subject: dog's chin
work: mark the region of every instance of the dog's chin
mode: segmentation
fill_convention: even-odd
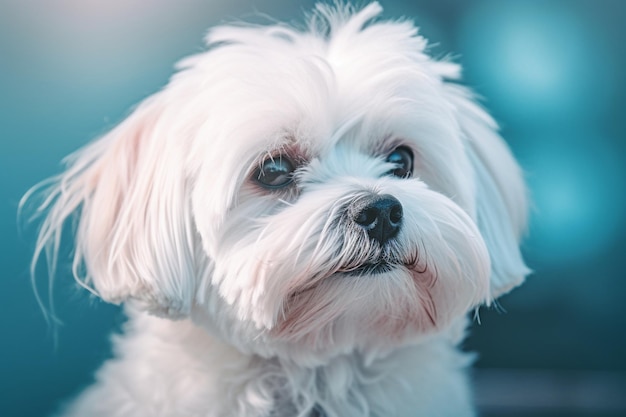
[[[292,293],[285,303],[284,314],[269,332],[274,339],[322,351],[329,347],[370,347],[379,345],[396,346],[416,337],[430,333],[447,319],[440,316],[437,305],[440,301],[435,286],[435,275],[425,270],[415,271],[403,265],[380,262],[338,271],[312,287]]]
[[[191,315],[195,323],[244,352],[258,354],[265,357],[277,356],[308,364],[314,364],[327,358],[356,349],[369,350],[398,346],[407,340],[434,328],[435,312],[428,292],[431,285],[424,276],[418,277],[419,282],[415,281],[416,273],[411,273],[406,266],[381,263],[374,265],[366,264],[346,270],[339,270],[310,286],[293,291],[282,300],[274,300],[283,305],[283,311],[271,328],[260,326],[252,321],[237,317],[237,305],[228,303],[219,294],[212,292],[208,305],[220,307],[213,309],[201,304],[196,305]],[[420,282],[424,285],[425,294],[419,294]]]

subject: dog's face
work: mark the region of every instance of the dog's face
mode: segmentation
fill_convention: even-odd
[[[218,27],[209,34],[210,51],[182,61],[179,72],[165,89],[144,102],[130,117],[108,135],[78,153],[70,167],[50,190],[49,208],[38,247],[57,236],[66,217],[81,205],[75,263],[102,298],[112,302],[132,301],[139,308],[172,318],[189,317],[245,351],[312,359],[351,349],[379,349],[398,345],[445,328],[454,319],[520,283],[526,272],[517,244],[526,219],[525,192],[519,169],[489,118],[464,89],[447,81],[459,77],[457,65],[433,60],[424,53],[425,43],[410,23],[367,23],[381,11],[375,2],[359,12],[321,8],[307,33],[283,27]]]

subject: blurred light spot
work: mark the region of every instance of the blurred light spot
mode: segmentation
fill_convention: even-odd
[[[532,156],[526,165],[535,210],[531,228],[530,245],[542,262],[550,264],[585,262],[608,246],[622,230],[626,208],[626,172],[620,161],[619,155],[607,146],[609,142],[600,140],[592,141],[593,145],[586,146],[584,142],[574,141],[567,147],[556,147],[553,140],[535,141],[531,148]]]
[[[539,120],[561,120],[575,116],[580,119],[589,119],[605,110],[611,83],[610,56],[603,47],[604,41],[588,22],[582,22],[579,15],[572,12],[569,2],[504,2],[483,2],[467,14],[460,33],[464,62],[479,88],[497,108],[514,113],[523,124],[528,120],[521,120],[524,116]]]

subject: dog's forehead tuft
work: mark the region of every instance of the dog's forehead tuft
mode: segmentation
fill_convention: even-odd
[[[303,29],[281,23],[265,26],[238,23],[213,27],[205,37],[210,52],[184,59],[178,64],[178,69],[187,69],[196,66],[213,67],[216,63],[214,58],[218,55],[243,53],[241,63],[253,71],[261,71],[269,66],[276,72],[276,63],[285,63],[285,59],[309,61],[308,65],[328,65],[338,78],[346,77],[351,78],[361,73],[371,77],[379,75],[386,69],[407,69],[416,70],[415,63],[421,63],[418,70],[425,75],[450,78],[458,76],[458,66],[447,62],[440,62],[430,59],[425,52],[427,41],[418,34],[418,29],[410,20],[392,21],[375,20],[383,10],[378,3],[372,3],[357,12],[352,6],[337,4],[332,6],[319,4]]]
[[[294,44],[300,48],[306,44],[320,46],[326,49],[332,45],[353,40],[355,36],[360,36],[365,33],[370,34],[372,27],[391,26],[385,30],[387,35],[399,35],[404,38],[413,37],[418,31],[411,23],[403,22],[386,22],[374,21],[379,17],[383,10],[379,3],[373,2],[359,10],[352,5],[335,2],[333,5],[318,3],[313,12],[309,16],[304,25],[276,23],[269,25],[255,25],[239,22],[235,24],[217,26],[208,31],[205,41],[209,47],[213,47],[227,44],[246,44],[261,47],[269,44],[275,47],[287,44]],[[416,38],[419,42],[421,51],[427,44],[423,38]]]

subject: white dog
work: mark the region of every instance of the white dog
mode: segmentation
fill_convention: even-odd
[[[375,21],[382,8],[375,2],[357,12],[348,6],[318,6],[303,30],[285,26],[218,26],[207,35],[208,51],[183,60],[167,86],[140,104],[127,119],[109,133],[70,157],[67,170],[30,194],[45,198],[38,208],[43,220],[34,261],[45,250],[54,265],[63,224],[76,213],[74,272],[77,280],[107,302],[124,304],[129,318],[122,335],[113,337],[115,355],[97,372],[97,382],[63,410],[64,415],[83,417],[161,416],[330,417],[377,416],[474,416],[466,369],[472,358],[457,348],[464,336],[468,312],[521,284],[527,272],[517,244],[526,224],[527,200],[521,172],[492,120],[465,89],[454,82],[460,75],[459,65],[427,56],[425,41],[409,21]]]

